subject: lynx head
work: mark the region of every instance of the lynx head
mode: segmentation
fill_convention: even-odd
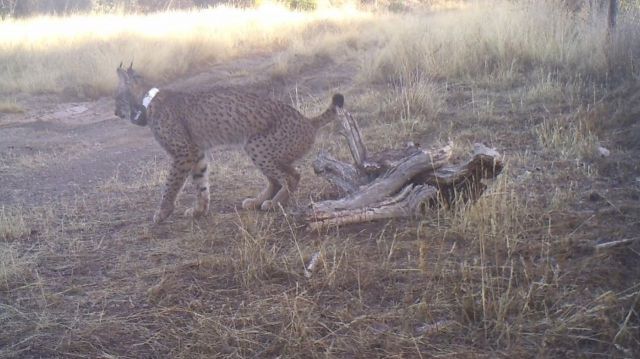
[[[145,87],[143,77],[135,72],[132,67],[133,62],[127,69],[122,67],[121,62],[117,70],[119,81],[115,97],[115,115],[123,119],[126,119],[139,126],[144,126],[147,124],[146,117],[146,110],[142,103],[142,99],[145,92]]]

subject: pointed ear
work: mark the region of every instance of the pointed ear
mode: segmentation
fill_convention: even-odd
[[[117,69],[117,73],[120,79],[121,78],[126,78],[125,71],[123,68],[123,62],[121,61]]]

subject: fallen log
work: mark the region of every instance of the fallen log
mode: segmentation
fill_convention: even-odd
[[[437,189],[428,185],[408,185],[401,190],[398,194],[384,201],[355,208],[340,208],[338,203],[337,208],[329,208],[329,204],[325,204],[324,209],[315,208],[315,210],[309,218],[309,229],[318,229],[323,227],[356,223],[365,222],[382,219],[406,217],[417,217],[425,211],[425,204],[437,197]],[[344,207],[353,207],[347,198],[336,202],[344,204]]]
[[[339,199],[312,203],[307,209],[304,216],[310,228],[317,229],[329,226],[349,224],[381,219],[424,216],[428,207],[440,206],[450,208],[457,203],[477,200],[487,187],[481,180],[495,178],[504,168],[498,151],[477,143],[470,159],[460,164],[451,164],[452,142],[438,149],[426,150],[410,142],[404,149],[388,149],[377,153],[369,154],[362,141],[358,125],[350,114],[346,113],[341,118],[342,129],[341,134],[346,137],[353,159],[353,164],[337,160],[326,152],[321,152],[314,162],[314,172],[339,188],[346,196]]]
[[[445,165],[452,154],[451,146],[446,146],[443,148],[434,152],[424,150],[416,152],[400,161],[397,165],[389,169],[386,173],[367,184],[357,187],[357,191],[353,192],[347,197],[343,199],[316,203],[312,205],[315,211],[320,211],[344,209],[356,209],[373,203],[384,202],[386,198],[393,195],[409,184],[411,179],[423,173],[430,172]],[[368,174],[355,179],[356,183],[360,183],[369,178]],[[349,178],[341,178],[341,181],[347,182]]]

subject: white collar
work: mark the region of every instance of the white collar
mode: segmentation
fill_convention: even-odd
[[[159,89],[157,88],[151,88],[145,96],[142,102],[143,106],[146,108],[148,108],[148,106],[159,91]]]

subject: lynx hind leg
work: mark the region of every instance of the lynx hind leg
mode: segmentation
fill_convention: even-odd
[[[297,190],[300,179],[300,175],[296,169],[292,166],[288,165],[281,166],[289,176],[288,178],[289,190],[291,194]]]
[[[196,190],[196,199],[193,208],[190,208],[185,211],[185,216],[193,217],[196,218],[206,214],[209,208],[210,201],[209,180],[209,168],[206,157],[204,153],[199,153],[196,161],[191,168],[191,174],[193,183]]]
[[[246,210],[249,209],[260,209],[264,201],[271,199],[277,191],[279,191],[282,187],[278,180],[278,176],[266,170],[270,166],[271,161],[267,154],[268,153],[269,143],[268,139],[264,136],[257,136],[248,140],[245,146],[245,150],[254,164],[258,167],[265,176],[268,182],[266,187],[254,198],[247,198],[242,203],[242,208]]]
[[[193,165],[193,161],[191,158],[181,159],[174,158],[169,174],[167,178],[160,208],[156,213],[153,219],[155,223],[160,223],[166,219],[174,211],[176,197],[182,188],[190,170]]]
[[[268,182],[266,187],[254,198],[249,198],[245,199],[242,203],[242,208],[246,210],[254,210],[260,208],[265,201],[271,199],[275,192],[279,190],[281,186],[279,184],[275,179],[267,177]]]
[[[272,173],[277,180],[281,185],[281,187],[277,193],[270,199],[263,202],[260,208],[265,211],[277,209],[279,204],[284,205],[288,202],[291,193],[293,193],[297,188],[300,178],[299,173],[290,165],[275,165],[277,166],[263,170]]]

